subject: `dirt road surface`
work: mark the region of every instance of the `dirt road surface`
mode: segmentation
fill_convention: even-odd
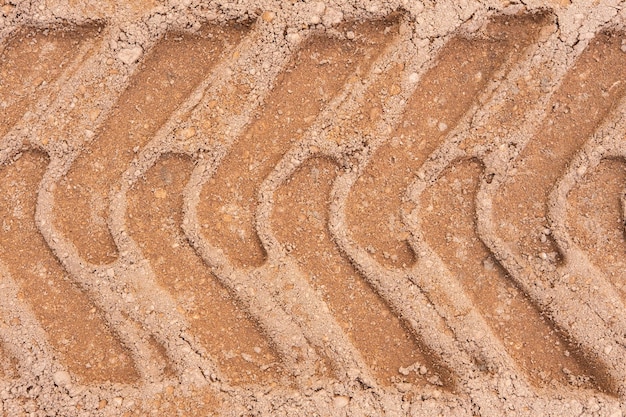
[[[0,417],[17,416],[623,416],[626,411],[626,3],[616,0],[535,1],[471,0],[197,1],[0,0]]]

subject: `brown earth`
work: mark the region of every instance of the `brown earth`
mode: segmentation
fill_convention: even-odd
[[[556,2],[529,6],[443,1],[435,4],[399,2],[275,3],[140,2],[118,8],[106,2],[90,11],[81,0],[51,5],[3,3],[0,7],[0,217],[0,339],[0,415],[376,415],[621,415],[626,412],[626,299],[623,141],[626,111],[626,36],[622,30],[626,16],[606,0],[587,5]],[[574,169],[588,155],[592,165]],[[555,190],[570,189],[560,201]]]

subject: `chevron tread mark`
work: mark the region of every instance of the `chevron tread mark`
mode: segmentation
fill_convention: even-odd
[[[48,162],[44,156],[36,152],[24,152],[18,160],[7,166],[0,167],[0,211],[4,229],[0,235],[0,259],[6,264],[9,271],[21,286],[20,296],[31,306],[37,318],[47,330],[51,343],[68,369],[85,381],[104,381],[133,382],[137,377],[130,357],[85,295],[65,279],[65,273],[37,230],[34,222],[36,195],[38,183]]]
[[[0,322],[0,416],[29,415],[106,416],[159,415],[289,416],[434,415],[454,416],[549,415],[621,416],[626,409],[624,216],[626,170],[621,143],[626,101],[626,11],[620,0],[504,2],[486,0],[289,2],[105,1],[58,0],[4,1],[0,6],[0,283]],[[120,54],[129,44],[143,47],[139,61],[128,64]],[[58,371],[69,371],[70,385],[57,382]]]
[[[385,384],[410,382],[422,386],[427,380],[449,382],[448,372],[435,364],[428,355],[423,354],[424,348],[418,345],[412,335],[375,292],[359,275],[351,264],[339,251],[331,239],[327,226],[329,199],[332,182],[338,171],[337,165],[328,159],[316,158],[305,163],[277,193],[272,221],[277,237],[289,250],[316,289],[322,293],[331,310],[380,381]]]
[[[402,197],[416,170],[445,137],[471,106],[475,104],[477,98],[504,63],[511,59],[533,41],[539,30],[546,22],[545,15],[525,15],[521,17],[510,17],[498,18],[488,26],[486,36],[476,39],[454,38],[440,51],[436,65],[424,75],[414,95],[408,101],[404,119],[390,135],[393,139],[376,150],[364,172],[352,190],[348,203],[348,222],[356,240],[364,247],[368,248],[376,259],[383,264],[398,267],[414,264],[414,255],[406,243],[407,233],[400,219],[398,210]]]
[[[626,167],[623,161],[614,159],[604,160],[583,178],[572,191],[568,199],[569,207],[567,219],[568,230],[576,244],[580,246],[597,264],[603,271],[614,286],[620,291],[622,298],[626,299],[626,264],[624,256],[626,252],[626,244],[623,213],[620,196],[623,195],[626,184]]]
[[[50,92],[50,84],[59,76],[74,57],[81,44],[95,36],[95,28],[82,27],[80,28],[42,29],[23,29],[11,37],[0,54],[0,137],[4,136],[38,98]]]
[[[620,50],[622,37],[614,33],[606,33],[596,36],[570,72],[551,102],[544,122],[537,134],[524,149],[515,168],[515,172],[499,191],[493,203],[497,233],[506,241],[512,244],[516,253],[540,261],[545,257],[546,267],[559,261],[560,257],[547,228],[546,215],[548,194],[567,164],[578,149],[614,107],[616,102],[626,91],[626,54]],[[612,71],[605,70],[612,67]]]
[[[571,384],[578,387],[597,388],[592,380],[591,374],[578,359],[576,350],[555,330],[512,282],[478,237],[475,222],[475,197],[479,181],[483,175],[482,165],[474,161],[460,161],[450,167],[422,197],[422,211],[424,215],[424,235],[430,246],[437,252],[451,272],[464,286],[487,321],[501,339],[509,354],[513,357],[535,385],[545,387],[554,386],[556,382],[564,385]]]
[[[192,332],[199,337],[203,345],[234,384],[261,382],[267,383],[280,380],[281,369],[274,351],[247,316],[233,302],[228,292],[211,273],[187,241],[181,228],[182,220],[182,198],[183,188],[188,181],[193,165],[191,159],[181,156],[165,155],[148,172],[144,180],[140,181],[129,195],[129,203],[127,224],[131,235],[138,243],[144,256],[149,260],[160,284],[177,297],[181,311],[188,317]]]
[[[215,64],[219,62],[225,49],[237,43],[245,31],[243,28],[226,26],[209,26],[198,35],[170,33],[155,46],[131,80],[129,86],[121,96],[112,112],[93,140],[73,164],[69,172],[55,192],[55,222],[60,230],[74,242],[80,255],[91,263],[100,264],[109,263],[117,258],[117,250],[106,225],[109,192],[134,156],[133,149],[140,149],[168,119],[173,111],[186,99],[196,86],[208,76]]]
[[[258,186],[278,161],[289,144],[300,139],[322,109],[346,84],[359,82],[359,76],[350,77],[356,70],[359,75],[366,74],[368,68],[381,51],[388,37],[384,35],[385,22],[368,22],[357,25],[356,32],[364,34],[350,43],[332,38],[315,36],[300,48],[289,67],[279,78],[260,115],[231,149],[208,184],[204,187],[198,211],[201,224],[212,226],[204,231],[208,240],[223,251],[236,266],[259,266],[264,262],[265,253],[253,228],[254,202]]]

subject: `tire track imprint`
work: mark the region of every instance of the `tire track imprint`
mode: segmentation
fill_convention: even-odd
[[[24,79],[8,71],[21,96],[5,95],[0,60],[0,106],[9,109],[0,130],[0,293],[0,380],[0,414],[128,415],[148,412],[239,415],[486,415],[618,415],[626,389],[626,313],[619,261],[625,245],[623,184],[626,149],[620,144],[626,93],[623,81],[622,33],[605,28],[624,27],[618,0],[552,5],[503,5],[445,0],[430,4],[402,4],[392,0],[383,5],[294,3],[272,11],[236,4],[144,5],[102,27],[35,29],[63,20],[63,8],[23,7],[24,22],[0,7],[1,17],[19,25],[12,35],[0,28],[0,56],[16,55],[7,68],[26,67]],[[138,64],[121,62],[120,49],[134,43],[142,48]],[[249,26],[232,24],[233,16],[258,21]],[[23,37],[33,49],[9,48]],[[90,33],[64,44],[67,33]],[[355,15],[358,23],[333,23]],[[39,54],[44,65],[27,66]],[[512,198],[527,192],[520,204]]]
[[[584,341],[583,346],[589,351],[593,351],[607,368],[603,373],[611,375],[617,391],[624,392],[623,376],[626,371],[619,359],[624,345],[624,299],[620,296],[619,287],[609,275],[611,267],[601,262],[604,258],[594,259],[583,249],[590,246],[589,242],[580,242],[570,231],[572,216],[570,212],[570,202],[577,203],[573,197],[577,196],[579,186],[584,186],[587,180],[586,173],[592,178],[595,172],[604,173],[606,164],[617,169],[611,174],[616,178],[620,173],[619,164],[626,154],[623,143],[626,106],[626,96],[622,96],[602,124],[568,164],[567,170],[561,175],[551,191],[548,204],[549,209],[548,216],[551,233],[564,261],[556,271],[556,277],[551,280],[556,288],[571,294],[572,298],[581,299],[580,304],[585,308],[591,309],[591,319],[599,318],[600,322],[589,320],[589,313],[583,321],[579,319],[568,323],[578,339]],[[590,213],[581,213],[590,217],[595,216]],[[611,190],[610,186],[606,184],[605,189]],[[610,201],[608,196],[603,201]],[[618,219],[620,213],[615,213]]]
[[[406,116],[391,135],[391,141],[377,148],[365,170],[353,188],[348,201],[348,225],[353,232],[355,240],[368,250],[377,261],[390,267],[408,267],[416,261],[414,255],[406,242],[409,233],[402,224],[398,209],[414,172],[437,147],[476,101],[478,96],[507,61],[514,59],[534,40],[540,27],[546,24],[546,17],[539,14],[514,18],[500,18],[490,24],[482,38],[470,40],[459,37],[452,39],[438,55],[437,64],[422,77],[418,91],[410,98],[405,111]],[[390,163],[393,169],[389,170]]]
[[[262,185],[262,202],[257,211],[257,223],[265,245],[273,250],[276,256],[294,258],[305,279],[321,294],[339,323],[360,352],[380,383],[387,385],[392,383],[401,390],[406,388],[408,379],[422,386],[428,380],[430,384],[451,386],[452,380],[448,371],[431,359],[431,353],[417,342],[419,338],[398,319],[390,308],[358,274],[348,260],[337,250],[326,227],[319,228],[324,216],[324,191],[326,183],[317,181],[315,186],[301,188],[309,191],[307,206],[299,211],[291,208],[301,206],[291,198],[298,195],[302,204],[306,199],[295,187],[302,184],[294,183],[292,175],[300,179],[300,172],[308,171],[308,162],[304,162],[297,174],[293,174],[294,164],[298,167],[304,151],[305,158],[317,158],[317,152],[330,146],[351,147],[349,137],[353,133],[370,134],[381,121],[382,109],[381,102],[401,101],[401,74],[407,67],[400,57],[413,48],[406,24],[401,17],[397,42],[375,63],[367,81],[329,115],[320,117],[301,142],[295,144]],[[318,163],[337,174],[337,161],[340,167],[346,162],[341,156],[334,155],[329,159],[324,157],[310,161],[316,166],[311,170],[319,174]],[[418,68],[422,54],[407,66]],[[284,185],[289,197],[285,197],[283,190],[276,190]],[[299,224],[294,232],[293,224]]]
[[[144,180],[138,183],[129,194],[128,225],[130,236],[138,242],[144,256],[150,262],[160,284],[177,297],[180,312],[189,317],[192,333],[198,336],[210,355],[217,360],[220,367],[234,384],[261,382],[268,384],[281,379],[282,370],[273,349],[237,305],[232,302],[230,294],[209,271],[187,241],[181,228],[182,223],[183,187],[188,182],[193,166],[190,158],[181,156],[165,155],[147,173]]]
[[[325,104],[332,109],[369,70],[376,57],[380,55],[391,31],[382,29],[395,26],[393,22],[382,21],[362,23],[352,27],[361,36],[349,44],[333,38],[311,37],[296,53],[293,70],[286,69],[284,78],[279,78],[273,91],[265,102],[265,110],[233,146],[203,189],[198,209],[200,213],[221,216],[210,224],[206,218],[199,216],[199,222],[215,227],[202,232],[213,236],[212,240],[224,240],[224,224],[230,224],[230,233],[237,233],[239,237],[249,234],[248,241],[258,248],[250,251],[237,250],[235,260],[228,255],[230,250],[220,246],[219,251],[240,267],[258,266],[249,272],[250,277],[261,282],[274,293],[283,292],[277,301],[301,328],[309,343],[318,348],[323,362],[330,363],[333,372],[341,379],[352,380],[356,377],[370,381],[366,369],[359,354],[348,341],[323,302],[311,289],[306,282],[296,278],[300,273],[295,265],[281,260],[268,258],[253,226],[254,193],[262,181],[245,181],[233,169],[234,164],[241,166],[242,159],[254,175],[251,179],[264,178],[282,155],[282,151],[288,142],[295,143],[314,122]],[[313,315],[305,310],[318,311]],[[315,69],[317,76],[310,77]],[[227,245],[234,245],[231,238]],[[297,106],[288,106],[293,101]],[[224,193],[231,198],[221,197]],[[299,107],[298,113],[292,111]]]
[[[567,230],[575,244],[579,246],[603,271],[611,283],[620,291],[622,298],[626,301],[626,280],[624,258],[626,251],[626,243],[624,225],[623,204],[624,188],[626,184],[626,167],[623,159],[604,159],[586,175],[571,191],[568,199]]]
[[[7,187],[3,200],[1,259],[5,260],[9,270],[22,286],[19,297],[34,308],[37,316],[49,328],[52,344],[64,359],[68,367],[79,377],[85,380],[106,381],[113,378],[123,382],[135,381],[136,374],[131,360],[117,338],[102,319],[98,310],[81,292],[64,279],[64,272],[45,243],[35,226],[34,220],[37,184],[21,180],[22,176],[26,179],[36,181],[43,175],[41,163],[48,161],[40,154],[18,153],[8,165],[2,166],[3,187]],[[0,90],[1,104],[5,110],[0,118],[0,132],[3,136],[29,109],[27,103],[38,100],[48,94],[54,94],[53,87],[56,80],[68,76],[68,71],[73,71],[72,59],[82,51],[82,44],[88,44],[94,38],[96,29],[88,28],[41,30],[17,32],[4,48],[2,57]],[[75,333],[73,329],[76,321],[70,312],[78,312],[81,332]],[[14,69],[32,61],[25,73],[16,74]],[[69,303],[62,297],[72,293]]]
[[[456,165],[454,160],[475,157],[482,161],[486,151],[492,142],[499,143],[501,137],[508,137],[508,141],[497,148],[502,151],[508,143],[524,143],[524,138],[530,135],[541,120],[543,108],[551,98],[551,93],[544,91],[547,85],[559,86],[568,69],[575,61],[578,54],[582,53],[590,37],[586,37],[584,43],[576,45],[575,54],[567,53],[568,44],[555,41],[552,31],[546,28],[541,33],[541,43],[528,60],[511,72],[511,77],[502,83],[490,102],[484,104],[483,109],[474,116],[469,126],[453,136],[429,158],[428,162],[418,173],[419,179],[412,184],[408,193],[409,199],[417,203],[420,199],[419,195],[442,175],[445,168]],[[580,349],[562,339],[559,345],[567,344],[568,348],[567,353],[577,357],[577,361],[586,375],[575,376],[569,368],[563,368],[563,373],[567,375],[567,382],[577,386],[586,381],[591,381],[592,385],[603,391],[612,392],[611,384],[606,382],[604,375],[604,366],[588,356],[583,361]],[[417,212],[407,216],[407,222],[415,225],[414,246],[425,255],[430,251],[419,229],[421,222]],[[487,218],[483,213],[486,199],[481,188],[477,201],[480,205],[476,218],[481,229],[481,237],[493,251],[492,239],[484,232]],[[494,169],[493,163],[499,161],[494,155],[501,156],[496,152],[487,158],[488,172]],[[481,187],[491,184],[495,174],[484,175]],[[542,66],[538,60],[543,60],[553,56],[555,62]],[[518,123],[519,115],[526,117],[527,122]],[[561,17],[561,24],[567,23],[569,16]],[[486,266],[491,270],[493,265],[487,258]],[[547,373],[539,371],[539,375],[546,379]],[[429,257],[435,256],[434,261],[441,262],[432,252]],[[501,280],[495,282],[499,285],[507,282]],[[588,14],[593,15],[596,11],[591,9]],[[429,207],[423,212],[427,217]],[[519,286],[519,281],[514,276],[515,283]],[[601,25],[602,21],[596,21],[595,25]],[[495,255],[502,261],[497,250]],[[424,227],[429,227],[428,222],[424,222]],[[481,259],[477,259],[476,264],[480,264]],[[528,132],[522,126],[528,126]],[[569,361],[563,355],[562,360]],[[448,293],[456,294],[456,290]],[[560,66],[556,62],[563,62]]]
[[[614,32],[598,34],[590,43],[551,100],[548,114],[537,134],[523,149],[513,168],[511,176],[494,193],[494,233],[506,243],[508,253],[535,281],[531,284],[526,277],[515,276],[518,284],[545,309],[549,296],[550,314],[558,326],[565,327],[570,337],[583,345],[584,355],[592,362],[596,356],[588,344],[597,345],[589,336],[603,327],[613,334],[615,324],[611,324],[602,304],[586,301],[586,292],[576,293],[577,286],[584,287],[589,284],[579,273],[570,274],[565,270],[573,265],[562,258],[562,251],[556,247],[552,239],[550,224],[547,217],[549,193],[575,152],[613,110],[624,93],[623,78],[623,66],[626,55],[620,50],[621,40]],[[614,369],[614,363],[603,360],[603,364],[596,363],[590,368],[600,386],[609,392],[615,392],[617,383],[623,370]],[[580,307],[572,305],[556,291],[571,291],[575,299],[579,299],[604,322],[598,330],[591,324],[587,324],[589,317],[584,322],[565,317],[565,312],[580,311]],[[585,275],[593,274],[597,283],[596,288],[606,291],[601,277],[584,265]],[[615,379],[607,377],[608,370],[604,369],[605,364],[614,370]],[[603,70],[607,64],[620,69],[609,73]],[[512,274],[519,273],[511,268],[510,259],[504,263]],[[532,199],[525,185],[533,183]],[[512,232],[520,233],[512,240]],[[576,93],[584,86],[584,93]],[[544,288],[537,293],[538,285]]]
[[[157,162],[160,155],[169,153],[191,155],[197,165],[192,175],[204,172],[206,163],[214,164],[214,154],[222,152],[223,142],[232,141],[244,127],[255,105],[244,107],[241,103],[250,102],[257,103],[266,93],[268,87],[286,63],[290,53],[276,44],[270,27],[266,25],[256,25],[253,32],[239,45],[230,58],[216,68],[214,85],[201,85],[177,111],[151,142],[140,153],[129,169],[124,173],[121,193],[114,195],[114,208],[112,215],[114,233],[120,236],[119,245],[140,257],[137,244],[127,237],[125,224],[126,214],[126,193]],[[292,343],[278,343],[274,346],[285,363],[285,368],[291,375],[302,375],[302,366],[298,362],[291,345],[304,344],[296,342],[299,331],[284,312],[272,300],[269,294],[258,295],[260,303],[250,302],[250,293],[241,291],[241,277],[232,279],[232,275],[225,279],[223,275],[217,275],[218,279],[261,327],[269,338],[274,342],[284,334]],[[189,221],[189,197],[198,198],[199,192],[184,190],[184,215],[182,226],[190,243],[198,242],[197,232],[188,228],[197,221]],[[270,54],[276,58],[276,67],[268,69],[256,58]],[[231,334],[230,342],[236,344],[247,343],[243,334]],[[222,376],[211,374],[210,379],[222,380]],[[167,307],[161,306],[161,312],[167,315]],[[250,346],[252,351],[258,350],[259,346]],[[202,257],[208,259],[203,252],[198,250]],[[243,354],[248,360],[254,357]],[[194,184],[196,180],[192,179],[189,184]],[[204,296],[200,291],[198,298]],[[250,68],[251,60],[255,64]]]
[[[52,345],[70,371],[85,381],[105,381],[114,379],[120,382],[130,383],[136,380],[137,376],[131,359],[117,338],[110,330],[98,311],[84,294],[65,279],[65,273],[37,230],[34,221],[37,185],[47,164],[48,160],[39,153],[27,152],[9,166],[0,168],[2,199],[0,203],[0,211],[3,222],[3,232],[0,236],[0,258],[6,263],[11,274],[21,286],[18,298],[29,303],[37,318],[46,329]],[[17,326],[21,323],[10,323]]]
[[[626,55],[621,50],[621,36],[605,33],[597,36],[580,58],[551,102],[549,112],[539,132],[522,151],[510,180],[506,182],[494,200],[497,233],[513,245],[515,253],[525,256],[540,257],[552,263],[557,262],[560,257],[546,228],[546,204],[551,187],[578,149],[614,107],[617,99],[623,95],[626,90],[624,79],[626,75]],[[533,184],[533,198],[529,198],[528,184]],[[605,71],[606,66],[616,69],[610,72]]]
[[[506,350],[516,361],[535,386],[554,388],[556,384],[569,385],[584,388],[599,388],[589,379],[592,374],[583,364],[581,356],[574,346],[563,338],[514,284],[480,240],[475,227],[475,198],[480,180],[484,180],[484,167],[475,160],[459,160],[451,164],[432,186],[427,189],[421,197],[423,217],[423,233],[425,241],[432,247],[470,296],[474,304],[502,342]]]
[[[322,293],[331,310],[379,380],[382,384],[410,382],[422,386],[427,378],[432,383],[439,384],[443,381],[450,383],[448,372],[423,353],[424,348],[416,344],[414,337],[372,289],[356,272],[351,264],[337,249],[332,240],[327,225],[332,181],[339,171],[335,162],[327,158],[308,159],[275,195],[272,223],[277,238],[288,250],[289,255],[296,259],[301,270],[306,271],[311,284]]]
[[[276,181],[283,181],[288,180],[286,176],[293,168],[294,161],[300,160],[303,157],[296,150],[294,154],[290,153],[286,154],[281,162],[280,169],[278,167],[274,172],[272,178],[268,178],[266,182],[269,187],[268,189],[264,189],[264,193],[269,194],[263,198],[267,202],[263,204],[274,204],[271,195],[273,189],[274,189]],[[404,317],[409,318],[415,317],[415,315],[411,310],[404,307],[407,306],[406,300],[403,304],[399,304],[394,300],[392,302],[401,313]],[[388,291],[385,286],[389,287],[389,282],[383,284],[383,287],[381,287],[376,278],[373,283],[374,286],[377,287],[379,292],[381,292],[387,296],[386,292]],[[336,127],[335,128],[331,128],[328,134],[328,138],[333,140],[337,140],[336,133],[340,129]],[[416,328],[419,332],[424,330],[412,319],[410,319],[412,326]],[[311,146],[310,148],[306,148],[305,154],[312,153],[318,152],[312,149],[317,146]],[[408,291],[404,292],[404,296],[408,299],[414,300],[408,294],[412,293],[410,288]],[[267,215],[263,215],[263,221],[269,221]],[[274,243],[270,237],[268,243]],[[346,118],[340,115],[339,114],[338,118]],[[271,232],[266,230],[265,233],[269,233],[271,236]],[[393,68],[392,72],[396,70]],[[396,65],[396,69],[398,68]],[[378,84],[374,83],[376,85]]]
[[[222,59],[225,49],[238,42],[244,32],[235,27],[217,27],[208,27],[198,35],[169,33],[155,46],[118,101],[116,106],[94,139],[74,162],[67,175],[60,181],[55,193],[56,205],[54,209],[55,222],[60,231],[74,243],[81,257],[93,264],[107,264],[118,258],[117,249],[107,228],[107,203],[115,181],[134,157],[134,151],[144,146],[174,111],[202,80],[209,76],[214,66]]]
[[[200,222],[212,226],[203,233],[212,244],[221,249],[234,265],[242,267],[262,266],[267,257],[253,227],[254,199],[259,185],[278,161],[287,144],[297,142],[311,125],[324,106],[337,94],[346,83],[356,83],[363,76],[375,57],[379,54],[383,37],[375,31],[385,29],[379,24],[365,22],[359,29],[367,34],[364,39],[350,42],[329,38],[316,38],[311,40],[298,51],[292,62],[292,67],[285,70],[271,95],[266,101],[261,115],[232,147],[203,191],[198,209]],[[242,164],[248,167],[248,176],[241,176],[239,168]]]
[[[195,341],[185,331],[188,324],[175,308],[175,302],[157,286],[151,285],[153,274],[145,261],[131,261],[130,272],[119,268],[119,261],[95,267],[81,258],[71,247],[72,243],[54,230],[46,232],[46,239],[59,253],[72,277],[107,311],[109,323],[120,330],[127,339],[125,343],[130,350],[142,379],[151,382],[176,374],[184,379],[190,379],[201,384],[211,375],[218,377],[212,361],[195,347]],[[84,154],[76,160],[89,165],[93,175],[80,177],[81,181],[101,185],[104,189],[95,193],[101,209],[115,187],[107,188],[115,182],[103,183],[103,176],[97,176],[105,167],[103,161],[121,171],[119,164],[131,159],[140,147],[131,147],[145,129],[152,130],[151,136],[169,117],[172,111],[188,97],[192,89],[212,75],[213,67],[224,59],[223,49],[246,33],[246,27],[209,25],[201,30],[199,35],[189,35],[170,32],[154,46],[153,50],[131,78],[128,88],[122,93],[117,106],[104,122],[104,129],[91,145],[98,152],[105,153],[113,149],[118,158],[98,160],[90,164],[93,153]],[[66,179],[72,179],[72,165],[69,175],[53,183],[39,198],[41,224],[45,226],[47,217],[57,219],[60,206],[52,203],[52,195],[69,191],[77,199],[85,189],[71,187]],[[137,127],[126,134],[126,150],[114,141],[119,130],[105,130],[109,126],[118,127],[114,116],[120,116],[120,111],[125,114],[122,125]],[[107,236],[111,238],[102,212],[94,219],[100,222]],[[90,119],[92,123],[98,119],[100,110],[89,106],[89,99],[83,105],[96,112]],[[61,169],[55,160],[47,172],[53,175]],[[179,65],[188,65],[192,62],[208,63],[190,70]],[[95,249],[108,247],[107,241],[99,241]],[[107,72],[115,76],[119,71],[113,66]],[[185,57],[179,59],[171,52],[172,48]],[[155,106],[159,101],[168,102],[168,106]],[[134,252],[123,251],[121,255],[134,256]],[[148,136],[140,136],[141,141],[148,142]],[[103,145],[98,145],[101,138],[107,139]],[[111,253],[117,255],[117,245]],[[167,328],[159,320],[168,322]],[[86,188],[90,192],[95,192],[94,188]],[[177,83],[186,87],[180,90]],[[88,262],[96,259],[87,257]],[[100,261],[107,261],[102,255]],[[120,304],[127,307],[120,310]],[[169,93],[176,89],[174,96]],[[121,236],[128,237],[125,231]],[[88,119],[85,126],[90,127]],[[109,176],[115,172],[107,171]]]
[[[412,104],[411,100],[423,99],[427,103],[429,97],[424,97],[424,92],[429,90],[422,85],[428,86],[430,81],[434,85],[430,88],[438,88],[435,74],[443,73],[451,73],[445,71],[446,65],[452,67],[460,60],[453,54],[458,54],[460,50],[450,52],[450,45],[459,45],[459,42],[465,48],[465,43],[473,44],[471,48],[476,48],[476,52],[468,55],[473,56],[480,56],[482,47],[486,51],[493,49],[504,55],[508,55],[508,66],[514,65],[523,56],[525,48],[532,42],[547,23],[547,19],[545,15],[536,15],[532,16],[510,17],[497,19],[489,24],[485,30],[486,37],[483,41],[478,40],[473,43],[466,41],[457,39],[455,44],[453,40],[443,49],[438,60],[439,64],[425,74],[418,86],[417,92],[410,100],[405,114],[411,114]],[[465,300],[462,294],[463,291],[452,282],[448,280],[446,285],[453,285],[444,291],[453,295],[451,301],[448,296],[434,286],[428,281],[432,278],[419,278],[410,277],[410,279],[423,289],[429,294],[430,301],[434,302],[437,310],[453,328],[455,332],[462,332],[456,336],[464,341],[467,339],[467,343],[471,345],[475,339],[472,333],[489,332],[479,317],[475,317],[475,313],[468,314],[472,309],[471,304],[469,300]],[[378,291],[386,292],[385,287],[393,288],[397,286],[396,281],[407,279],[407,277],[400,273],[396,273],[381,266],[372,266],[367,258],[373,253],[378,252],[373,246],[365,247],[370,254],[352,247],[352,243],[342,237],[342,232],[337,230],[335,235],[339,240],[342,247],[357,264],[361,267],[365,274],[373,285],[379,287]],[[506,353],[503,357],[497,358],[501,353],[491,352],[493,348],[487,341],[490,338],[482,338],[478,351],[475,347],[470,347],[470,351],[477,356],[476,360],[488,369],[497,370],[503,367],[500,372],[504,371],[508,367],[513,374],[517,374],[515,365],[511,364],[507,364]],[[413,313],[407,311],[404,303],[395,302],[395,307],[400,311],[405,311],[406,317],[419,332],[426,331],[428,343],[432,343],[433,349],[438,352],[450,352],[445,355],[446,361],[450,361],[449,356],[453,350],[457,350],[456,343],[450,340],[446,341],[445,338],[435,336],[437,330],[421,325],[416,327],[414,319],[410,318]],[[472,98],[483,101],[491,94],[489,89],[481,95],[480,99],[474,98],[481,90],[487,88],[487,82],[482,80],[483,74],[478,69],[476,60],[474,63],[475,67],[469,66],[467,61],[464,61],[467,67],[458,77],[459,80],[468,79],[473,79],[475,84],[468,87],[473,92],[470,98],[465,99],[465,106],[471,106]],[[372,164],[378,164],[383,169],[380,161],[385,160],[388,164],[390,161],[394,168],[393,175],[397,176],[396,172],[404,173],[404,181],[408,184],[411,177],[410,170],[403,170],[402,167],[415,155],[411,154],[409,158],[405,152],[394,151],[391,147],[392,154],[390,160],[380,159],[372,159]],[[463,363],[458,354],[453,354],[457,358],[456,362],[451,362],[452,368],[468,367],[467,362]],[[403,143],[399,136],[394,136],[392,140],[394,147],[402,149]],[[448,126],[437,125],[433,120],[429,121],[437,131],[440,136],[441,134],[440,130],[448,130]],[[460,310],[470,308],[463,319],[448,315],[448,311],[452,314],[458,316]],[[397,129],[408,129],[407,119],[405,118],[404,123],[400,122]],[[457,109],[458,113],[457,118],[460,122],[462,115],[468,110],[461,108]],[[520,38],[515,35],[521,31],[525,34],[521,39],[521,44],[516,45],[515,42]],[[498,74],[497,67],[492,65],[489,70],[491,74]],[[382,276],[390,274],[397,276],[392,280]],[[533,31],[525,31],[525,25],[529,25],[533,27]],[[417,275],[425,275],[419,272],[420,266],[415,265]],[[400,211],[397,209],[398,217],[397,223],[400,223]],[[491,43],[498,44],[500,40],[500,45],[495,49]],[[459,84],[457,88],[465,88],[466,84]],[[386,257],[383,253],[383,258],[391,258],[388,252]],[[458,304],[458,306],[448,305],[452,302]],[[400,163],[395,164],[397,158],[401,159]],[[411,161],[412,165],[419,161],[417,157],[416,161]],[[338,218],[334,221],[340,224],[341,220]],[[468,113],[471,114],[476,111],[475,108]],[[511,43],[507,47],[507,38]],[[430,302],[427,302],[426,307],[430,307]],[[361,201],[365,199],[361,197],[361,200],[355,199],[355,201]],[[425,160],[426,155],[423,155],[422,161]],[[350,200],[348,200],[348,209],[350,206]],[[422,148],[426,142],[422,141]],[[358,189],[358,185],[351,190]],[[381,149],[386,149],[384,144]],[[389,186],[386,191],[391,191]],[[408,238],[407,232],[404,239]],[[337,213],[341,214],[341,208]],[[456,91],[454,88],[449,91]],[[422,117],[420,121],[426,119]],[[340,187],[339,182],[336,187]],[[343,197],[339,197],[340,202]],[[437,279],[433,275],[432,279]],[[465,114],[465,118],[469,117]],[[408,253],[412,256],[412,252]],[[433,266],[431,262],[431,270]],[[486,353],[487,357],[483,357]],[[490,88],[493,88],[492,83]],[[445,306],[443,310],[440,309]],[[476,88],[482,86],[482,88]]]

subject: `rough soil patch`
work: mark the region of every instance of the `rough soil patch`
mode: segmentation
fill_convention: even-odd
[[[620,416],[626,413],[625,203],[626,157],[626,8],[618,0],[567,2],[429,1],[281,2],[271,0],[205,3],[192,0],[117,2],[0,1],[0,398],[0,416],[264,415],[362,415],[551,415]]]

